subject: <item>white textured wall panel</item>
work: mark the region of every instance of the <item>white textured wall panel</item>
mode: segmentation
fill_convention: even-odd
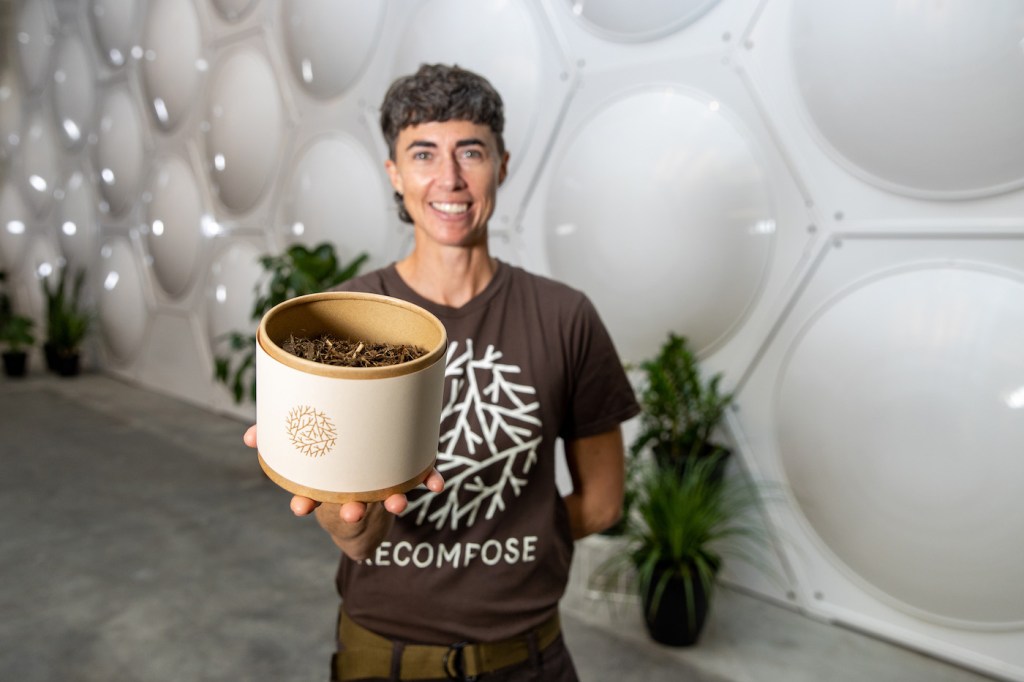
[[[209,67],[204,51],[204,38],[198,14],[191,0],[153,0],[145,17],[141,46],[141,75],[147,110],[158,129],[166,131],[174,130],[193,109],[200,94],[204,74]]]
[[[266,193],[277,169],[285,137],[285,113],[281,100],[280,87],[274,70],[262,51],[248,45],[228,50],[214,67],[202,130],[204,134],[204,154],[210,182],[221,205],[232,213],[244,213],[252,209]]]
[[[132,360],[141,348],[147,330],[150,325],[149,312],[141,272],[130,241],[122,236],[104,245],[101,250],[101,290],[98,297],[99,326],[107,349],[112,355],[116,363]]]
[[[84,144],[89,134],[95,127],[97,100],[97,90],[92,58],[87,45],[78,35],[70,34],[60,40],[54,55],[53,88],[53,110],[61,140],[67,147],[76,148]]]
[[[0,190],[0,254],[3,258],[4,268],[12,271],[16,269],[20,263],[28,241],[28,232],[31,222],[29,209],[11,178],[5,180]]]
[[[809,610],[1002,674],[1021,675],[1022,603],[1014,584],[1024,567],[1024,557],[1014,539],[1024,521],[1024,506],[1015,490],[1022,474],[1015,452],[1022,433],[1020,388],[1024,383],[1024,363],[1016,349],[1024,339],[1024,310],[1021,306],[1023,239],[992,234],[922,235],[878,232],[870,234],[838,234],[824,245],[740,390],[740,436],[753,467],[762,478],[785,482],[790,501],[774,508],[796,576],[797,594]]]

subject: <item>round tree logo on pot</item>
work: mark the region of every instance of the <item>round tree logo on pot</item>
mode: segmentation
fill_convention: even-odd
[[[310,457],[319,458],[329,453],[334,447],[337,441],[337,430],[335,424],[324,412],[308,406],[298,406],[289,411],[286,430],[291,442],[300,454]]]

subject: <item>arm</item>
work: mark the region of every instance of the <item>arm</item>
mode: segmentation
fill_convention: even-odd
[[[318,503],[308,498],[294,496],[290,507],[296,515],[302,516],[310,512],[301,513],[305,509],[312,509],[321,527],[329,534],[333,541],[346,555],[355,560],[360,561],[370,556],[391,529],[395,517],[386,507],[387,503]],[[400,506],[404,508],[404,495]]]
[[[395,494],[380,502],[321,503],[302,496],[293,496],[290,507],[295,516],[306,516],[314,512],[318,521],[334,542],[345,554],[354,560],[360,561],[367,558],[389,532],[394,522],[394,516],[401,513],[408,506],[405,494]],[[424,482],[427,488],[435,492],[440,492],[444,485],[443,477],[433,469]],[[252,425],[244,434],[243,441],[250,447],[256,447],[256,426]]]
[[[604,530],[615,524],[621,516],[624,490],[624,447],[621,428],[617,427],[603,433],[566,442],[566,458],[574,489],[572,494],[565,497],[574,538],[578,539],[590,534]]]

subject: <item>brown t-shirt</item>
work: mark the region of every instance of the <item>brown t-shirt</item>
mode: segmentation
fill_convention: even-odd
[[[608,431],[639,412],[635,397],[609,336],[592,304],[583,294],[564,285],[501,262],[494,277],[482,293],[458,309],[429,302],[406,285],[392,265],[343,283],[339,289],[383,294],[406,300],[433,312],[446,326],[449,341],[437,466],[447,484],[439,495],[420,488],[409,493],[409,506],[380,547],[363,563],[342,557],[336,581],[347,612],[361,625],[387,637],[409,642],[448,644],[460,641],[492,641],[513,636],[543,622],[556,609],[567,580],[573,547],[567,511],[555,483],[555,449],[556,438],[575,439]]]

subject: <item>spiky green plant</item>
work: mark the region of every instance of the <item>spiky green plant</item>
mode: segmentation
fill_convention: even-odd
[[[300,244],[292,245],[281,254],[260,256],[260,263],[267,274],[255,284],[256,297],[250,318],[258,323],[266,312],[278,304],[297,296],[325,291],[355,276],[368,258],[368,254],[362,253],[344,267],[339,261],[332,244],[325,242],[310,249]],[[236,403],[241,403],[247,396],[251,402],[256,400],[255,364],[256,334],[234,331],[224,335],[228,345],[228,354],[215,356],[215,379],[229,387]]]
[[[87,335],[93,318],[82,302],[82,292],[86,274],[84,270],[78,270],[70,284],[68,280],[68,265],[62,264],[58,269],[57,278],[47,277],[42,279],[41,284],[46,301],[46,340],[58,355],[67,355],[79,352],[82,343]]]
[[[725,559],[737,559],[764,567],[763,552],[770,547],[770,536],[761,513],[763,486],[742,475],[722,478],[719,469],[722,453],[687,460],[683,476],[673,468],[667,468],[650,459],[640,462],[634,481],[636,495],[624,534],[628,550],[602,566],[599,571],[619,577],[628,568],[641,594],[651,594],[649,617],[653,619],[661,608],[685,608],[691,627],[696,621],[694,594],[701,588],[710,602],[716,577]],[[666,587],[675,577],[684,584],[685,604],[662,604]]]

